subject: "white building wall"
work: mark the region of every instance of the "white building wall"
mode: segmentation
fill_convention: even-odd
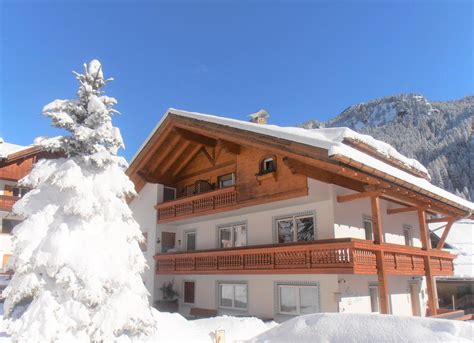
[[[334,232],[335,238],[352,237],[354,238],[365,239],[365,233],[363,225],[363,220],[364,216],[371,217],[371,211],[370,198],[364,198],[342,203],[337,203],[337,196],[354,193],[355,192],[338,186],[333,186],[334,194],[333,198],[334,214],[335,221],[334,226]],[[403,230],[403,226],[410,226],[413,242],[413,246],[421,247],[420,234],[417,215],[416,211],[389,215],[386,213],[387,209],[401,207],[388,201],[381,199],[380,201],[381,223],[385,242],[397,244],[405,244]]]
[[[339,311],[350,313],[371,313],[371,305],[369,293],[369,285],[376,285],[378,281],[376,275],[371,276],[357,275],[339,275],[339,290],[341,294],[341,300],[339,304]],[[419,285],[420,290],[418,294],[420,306],[420,312],[423,317],[426,312],[426,305],[427,301],[426,290],[426,284],[424,278],[415,278],[407,276],[388,276],[389,299],[391,310],[391,314],[403,316],[412,316],[412,303],[409,285],[412,283]]]
[[[181,315],[188,316],[191,307],[196,307],[210,309],[217,309],[220,315],[249,315],[256,316],[267,319],[274,319],[278,321],[282,321],[291,317],[285,315],[279,315],[277,308],[277,298],[275,286],[276,283],[285,283],[292,284],[302,282],[306,282],[319,285],[320,293],[319,299],[321,312],[337,312],[337,302],[334,294],[338,292],[338,288],[337,275],[192,275],[188,276],[180,275],[172,276],[160,276],[161,283],[173,280],[175,289],[179,295],[179,307]],[[224,309],[218,307],[217,286],[218,282],[245,282],[248,286],[248,309],[244,311]],[[183,288],[184,281],[195,281],[195,304],[189,305],[183,303]],[[160,291],[159,298],[163,297]]]
[[[147,183],[139,193],[137,197],[133,199],[129,206],[133,213],[135,219],[138,223],[142,232],[147,234],[147,248],[144,254],[148,267],[143,274],[143,279],[149,293],[149,298],[151,303],[156,298],[155,293],[155,276],[154,267],[155,265],[153,257],[156,253],[158,248],[156,243],[157,239],[156,220],[156,211],[154,208],[162,194],[162,186],[154,184]]]

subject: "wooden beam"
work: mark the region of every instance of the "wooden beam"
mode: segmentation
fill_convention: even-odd
[[[427,282],[428,307],[429,315],[437,315],[437,301],[436,286],[435,281],[432,274],[430,256],[428,255],[423,257],[424,263],[425,274]],[[420,232],[420,237],[422,245],[422,250],[426,250],[426,251],[430,249],[430,241],[429,232],[426,221],[426,212],[422,209],[418,209],[418,217]]]
[[[418,213],[418,218],[420,234],[420,238],[422,245],[422,249],[424,250],[428,250],[430,246],[429,243],[429,232],[427,227],[426,218],[426,214],[425,210],[419,208]]]
[[[378,283],[380,306],[380,312],[383,314],[390,314],[390,308],[388,282],[387,276],[385,268],[384,253],[383,249],[382,249],[375,252],[376,259]],[[380,199],[377,193],[370,198],[371,202],[372,224],[374,236],[374,244],[380,245],[383,241],[383,233],[381,221],[380,210]]]
[[[455,217],[440,217],[442,218],[437,218],[427,219],[426,222],[429,223],[449,222],[454,221],[458,218]]]
[[[189,141],[185,141],[174,149],[172,151],[169,158],[163,162],[163,164],[157,167],[157,172],[159,168],[159,174],[162,175],[166,174],[166,173],[171,166],[181,155],[189,146],[191,144]]]
[[[333,184],[360,192],[364,192],[364,184],[358,181],[336,174],[330,172],[326,170],[315,167],[293,159],[288,157],[284,157],[283,160],[284,164],[288,167],[293,174],[299,174],[304,175],[315,180]]]
[[[337,196],[337,202],[341,203],[355,200],[368,197],[371,197],[378,196],[385,191],[381,190],[371,190],[373,191],[368,191],[362,192],[346,195]]]
[[[446,226],[436,248],[440,250],[444,248],[445,242],[453,224],[454,224],[454,221],[449,221]]]
[[[167,144],[163,144],[163,148],[160,147],[152,156],[152,157],[146,165],[149,170],[156,170],[156,169],[168,156],[175,146],[179,143],[180,137],[177,135],[173,135],[173,136],[168,138]]]
[[[239,155],[241,151],[241,146],[238,144],[228,141],[219,139],[218,142],[227,152]]]
[[[211,147],[215,147],[217,144],[217,140],[213,138],[184,129],[182,128],[176,127],[172,130],[184,139],[195,143]]]
[[[371,204],[372,222],[374,237],[374,241],[376,244],[380,244],[384,241],[383,237],[383,233],[381,221],[380,210],[380,200],[379,196],[372,196],[371,199]]]
[[[406,207],[391,209],[387,209],[387,214],[395,214],[407,212],[417,211],[421,209],[427,210],[426,209],[426,207],[420,206],[413,206],[411,207]]]
[[[380,305],[380,310],[381,314],[390,314],[390,309],[389,294],[387,274],[386,275],[384,260],[384,254],[383,250],[375,252],[376,257],[377,269],[377,273],[378,285]]]
[[[185,160],[183,160],[181,164],[177,166],[177,168],[173,171],[172,176],[174,177],[178,175],[194,158],[199,152],[202,148],[202,145],[196,145],[190,152],[187,156]]]
[[[208,160],[212,166],[215,166],[216,165],[216,161],[214,157],[211,156],[205,147],[203,147],[202,151],[204,155]]]

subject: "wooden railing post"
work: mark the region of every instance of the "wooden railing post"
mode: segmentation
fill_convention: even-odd
[[[389,314],[390,312],[389,292],[388,285],[388,281],[386,273],[386,268],[384,260],[384,253],[383,249],[378,249],[375,253],[376,257],[378,284],[380,303],[380,312],[383,314]],[[379,195],[371,196],[371,201],[372,223],[374,235],[374,243],[380,245],[383,241],[383,233],[380,214],[380,200]]]
[[[425,273],[427,285],[428,303],[428,307],[429,315],[437,315],[437,296],[436,283],[432,273],[431,264],[431,259],[429,255],[423,257]],[[426,221],[426,213],[424,209],[420,209],[418,212],[419,225],[421,241],[423,250],[428,251],[430,246],[429,241],[429,232]]]

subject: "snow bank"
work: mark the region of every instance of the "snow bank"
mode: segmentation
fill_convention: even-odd
[[[471,342],[474,335],[474,325],[457,321],[412,317],[403,317],[387,315],[336,313],[324,313],[307,315],[291,319],[272,329],[252,339],[246,343],[280,343],[329,342],[333,343],[360,342],[402,342],[407,343],[414,342]]]
[[[213,318],[196,320],[192,322],[202,329],[207,332],[214,332],[218,329],[224,329],[225,331],[226,342],[235,342],[250,339],[278,325],[276,322],[265,323],[260,319],[253,317],[241,317],[222,316]]]

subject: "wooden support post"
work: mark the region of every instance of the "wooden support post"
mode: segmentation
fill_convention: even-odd
[[[390,314],[390,309],[389,296],[388,281],[385,269],[384,260],[384,254],[383,250],[377,250],[376,253],[376,260],[377,268],[378,284],[380,303],[380,310],[382,314]],[[374,195],[376,196],[371,196],[371,201],[372,223],[374,235],[374,244],[381,244],[383,241],[383,234],[380,213],[380,200],[379,195]]]
[[[372,196],[371,199],[372,224],[373,228],[374,236],[374,241],[376,244],[380,244],[384,241],[383,236],[380,213],[380,200],[379,196]]]
[[[432,273],[431,266],[430,256],[423,256],[425,273],[427,283],[428,307],[429,315],[433,316],[437,314],[437,298],[436,283]],[[430,246],[429,237],[429,232],[426,221],[426,214],[425,210],[420,209],[418,212],[419,225],[420,231],[420,236],[423,250],[429,250]]]
[[[443,248],[448,235],[451,228],[454,223],[454,221],[449,221],[451,222],[448,222],[445,228],[436,248],[441,250]]]

